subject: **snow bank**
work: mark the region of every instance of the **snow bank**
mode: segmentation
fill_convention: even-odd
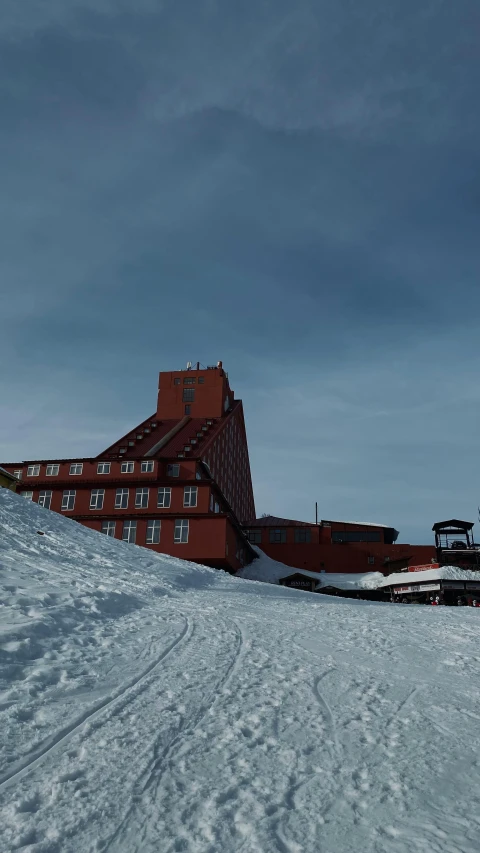
[[[453,566],[444,566],[442,567],[429,569],[417,572],[404,572],[392,574],[386,577],[382,577],[379,587],[389,586],[395,583],[403,584],[407,583],[415,583],[435,581],[440,579],[451,580],[480,580],[480,572],[466,570]]]
[[[238,572],[237,576],[247,579],[260,581],[267,583],[279,584],[279,580],[293,574],[298,573],[313,579],[318,579],[318,588],[333,586],[338,589],[348,590],[373,589],[377,588],[383,579],[383,575],[379,572],[357,573],[318,573],[299,569],[279,562],[272,559],[256,546],[252,546],[260,557]]]
[[[326,587],[333,587],[340,590],[373,590],[379,587],[384,578],[382,574],[378,572],[369,572],[367,573],[326,573],[320,575],[320,582],[317,588]]]
[[[275,586],[275,573],[286,567],[264,559],[272,584],[253,583],[102,536],[5,490],[0,492],[0,847],[6,853],[256,853],[374,853],[410,853],[420,851],[475,853],[478,849],[479,750],[480,650],[479,612],[471,608],[414,608],[314,595]]]
[[[297,571],[295,568],[274,560],[256,546],[251,547],[257,552],[258,556],[253,562],[237,572],[236,577],[240,577],[245,579],[259,581],[266,583],[278,584],[279,580]]]

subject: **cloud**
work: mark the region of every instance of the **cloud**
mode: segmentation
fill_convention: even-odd
[[[213,362],[223,357],[237,392],[245,398],[259,507],[285,515],[307,513],[321,486],[326,515],[383,515],[388,495],[389,521],[412,532],[427,529],[439,495],[454,495],[460,507],[474,495],[464,487],[472,448],[469,427],[478,415],[478,400],[456,391],[459,375],[473,384],[479,307],[478,112],[475,108],[479,60],[474,40],[480,12],[474,0],[458,4],[434,0],[354,3],[349,0],[273,0],[217,3],[212,0],[81,0],[4,2],[0,24],[0,103],[2,110],[0,227],[3,241],[0,262],[3,331],[0,346],[5,394],[14,401],[1,434],[3,457],[91,453],[153,411],[157,370],[180,366],[187,360]],[[450,457],[453,435],[463,448],[440,481],[438,458]],[[457,410],[468,412],[467,425],[448,409],[452,397]],[[419,500],[408,502],[412,482]]]

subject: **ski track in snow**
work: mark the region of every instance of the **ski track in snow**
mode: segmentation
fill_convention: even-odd
[[[479,830],[480,614],[475,610],[369,604],[317,596],[241,580],[105,538],[17,497],[0,493],[0,851],[34,853],[430,853],[477,853]]]

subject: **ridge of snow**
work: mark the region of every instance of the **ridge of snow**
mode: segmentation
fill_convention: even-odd
[[[480,580],[480,572],[462,569],[455,566],[441,566],[443,567],[428,569],[417,572],[407,572],[395,573],[383,578],[379,585],[381,587],[388,586],[397,583],[401,583],[402,585],[443,579],[460,580]]]

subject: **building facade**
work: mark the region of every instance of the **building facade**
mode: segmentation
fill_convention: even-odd
[[[323,520],[316,524],[269,516],[265,516],[245,525],[245,532],[250,542],[260,548],[274,560],[304,571],[314,572],[359,573],[378,571],[385,573],[403,568],[415,563],[428,563],[436,558],[435,546],[397,544],[398,533],[394,528],[381,525]]]
[[[215,366],[160,373],[156,412],[93,458],[31,460],[3,465],[6,471],[22,481],[20,493],[46,507],[107,535],[141,545],[152,550],[233,572],[256,556],[241,526],[256,517],[242,402],[235,398],[222,362]]]

